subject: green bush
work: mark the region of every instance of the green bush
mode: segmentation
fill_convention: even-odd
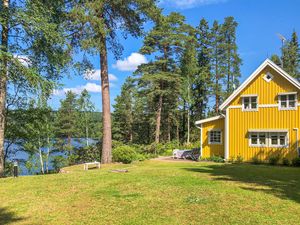
[[[243,157],[240,155],[238,155],[236,159],[236,163],[242,163],[243,161]]]
[[[262,163],[260,159],[256,156],[255,155],[252,159],[252,163],[254,164],[258,164]]]
[[[300,167],[300,157],[296,157],[298,158],[294,158],[292,161],[292,165],[298,167]]]
[[[269,160],[269,164],[272,165],[277,165],[280,159],[280,156],[278,155],[274,156],[270,156],[268,160]]]
[[[79,163],[91,162],[96,161],[101,161],[102,146],[101,146],[99,142],[98,144],[94,145],[87,146],[80,148],[76,149],[76,151],[75,151],[78,156],[77,161]]]
[[[283,158],[282,160],[282,164],[285,166],[289,166],[290,164],[290,160],[287,158]]]
[[[130,146],[124,145],[123,146],[119,146],[113,149],[112,154],[114,163],[115,162],[121,162],[127,164],[131,163],[132,161],[137,160],[137,154],[134,148]]]
[[[223,158],[219,156],[213,156],[215,155],[212,156],[207,158],[203,158],[203,160],[208,161],[218,162],[222,163],[225,162],[224,158]]]

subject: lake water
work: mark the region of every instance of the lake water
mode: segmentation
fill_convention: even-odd
[[[8,156],[8,160],[11,161],[17,160],[20,162],[19,165],[20,172],[19,173],[20,176],[25,175],[32,175],[40,172],[39,154],[34,155],[34,159],[30,159],[30,155],[27,153],[23,151],[19,151],[15,154],[12,154]],[[85,139],[81,138],[73,138],[71,141],[72,147],[77,148],[82,147],[86,145]],[[51,160],[54,156],[58,156],[59,155],[65,157],[66,157],[66,153],[59,152],[55,152],[50,155],[49,160],[49,170],[53,170],[53,164],[52,166]],[[28,162],[29,161],[33,164],[37,164],[39,168],[34,168],[29,171],[26,167],[24,162]],[[93,139],[89,139],[89,144],[92,145],[96,144],[99,140]],[[17,149],[20,147],[16,145],[13,145],[9,148]]]

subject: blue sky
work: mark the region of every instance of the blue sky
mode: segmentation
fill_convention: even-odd
[[[186,22],[197,27],[201,18],[205,17],[211,24],[215,19],[222,23],[224,18],[228,16],[233,16],[238,23],[237,36],[238,51],[243,61],[241,68],[242,77],[241,82],[248,76],[268,57],[275,53],[280,54],[281,43],[277,35],[279,33],[288,38],[294,29],[300,36],[300,0],[162,0],[159,5],[164,8],[163,13],[168,14],[173,11],[181,12],[186,18]],[[137,53],[142,45],[142,39],[134,39],[130,37],[126,40],[119,38],[124,47],[124,51],[121,60],[117,61],[110,53],[108,58],[109,70],[111,81],[111,102],[113,103],[115,98],[120,92],[121,87],[127,76],[131,75],[136,66],[147,61],[147,58]],[[64,78],[60,83],[64,85],[62,90],[57,90],[49,102],[56,110],[59,106],[59,100],[64,98],[64,91],[69,89],[79,93],[83,88],[87,88],[91,95],[96,107],[97,111],[101,111],[101,93],[99,75],[99,57],[94,57],[91,59],[95,68],[95,73],[93,74],[78,76],[74,76],[70,78]]]

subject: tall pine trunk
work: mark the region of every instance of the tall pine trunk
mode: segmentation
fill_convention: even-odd
[[[215,74],[216,80],[216,86],[215,90],[216,92],[215,91],[216,104],[215,109],[216,107],[216,113],[220,112],[219,111],[219,80],[218,65],[218,61],[216,60],[215,68],[216,72],[215,70],[216,76]]]
[[[171,113],[168,114],[168,118],[167,133],[167,139],[169,143],[171,140]]]
[[[5,103],[6,105],[7,84],[7,76],[8,68],[6,56],[4,56],[0,66],[0,177],[4,177],[4,147],[5,135],[4,137],[5,128],[6,110]],[[1,42],[1,46],[3,53],[8,52],[8,15],[5,20],[2,24]],[[2,3],[2,9],[8,11],[9,7],[9,0],[3,0]]]
[[[101,160],[102,164],[111,163],[112,157],[111,150],[112,152],[112,141],[111,120],[110,104],[109,85],[108,69],[107,60],[107,53],[106,38],[104,34],[100,34],[100,43],[101,47],[100,51],[100,55],[101,77],[102,99],[102,106],[103,128],[103,133],[102,152],[102,156]]]
[[[161,115],[162,109],[163,97],[161,93],[159,96],[158,106],[157,107],[156,122],[155,140],[155,143],[159,143],[160,139],[160,131],[161,119]]]
[[[187,92],[188,90],[187,94],[188,95],[187,97],[188,99],[187,104],[188,102],[187,107],[187,144],[190,144],[190,109],[191,105],[190,92],[190,80],[188,76],[188,88]]]

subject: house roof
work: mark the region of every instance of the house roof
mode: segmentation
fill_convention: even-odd
[[[216,116],[200,120],[195,122],[196,125],[202,124],[208,122],[216,120],[223,118],[225,117],[223,115],[219,115],[217,116]]]
[[[247,78],[226,100],[221,104],[220,109],[220,110],[224,110],[230,103],[246,86],[258,75],[259,75],[262,70],[268,66],[269,66],[273,69],[279,74],[287,80],[292,84],[299,89],[300,89],[300,84],[296,79],[291,76],[269,59],[267,59]]]

